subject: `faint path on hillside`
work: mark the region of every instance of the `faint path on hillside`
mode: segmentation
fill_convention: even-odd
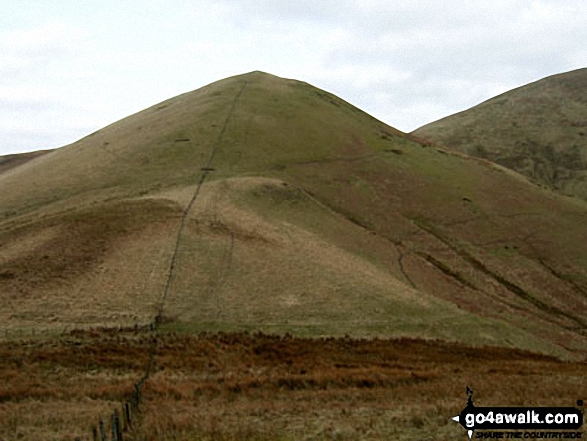
[[[216,155],[235,109],[236,105],[248,82],[244,81],[241,86],[232,102],[223,125],[213,145],[208,159],[204,167],[201,168],[202,173],[196,187],[194,193],[182,214],[177,233],[174,248],[171,257],[165,287],[159,302],[156,315],[146,328],[150,330],[151,334],[151,342],[148,357],[148,362],[145,368],[145,372],[139,381],[134,384],[134,391],[129,401],[125,406],[131,406],[133,410],[138,410],[142,399],[142,389],[149,378],[154,366],[155,355],[158,344],[158,325],[162,322],[165,302],[169,293],[171,284],[173,278],[179,247],[187,217],[197,198],[200,193],[201,187],[208,177],[210,172],[214,170],[211,166]],[[222,260],[222,267],[227,267],[226,272],[228,272],[232,264],[232,256],[234,244],[234,237],[231,233],[230,241],[230,245]],[[221,286],[224,281],[225,277],[221,269],[216,281],[216,285]],[[217,314],[219,314],[220,303],[220,299],[216,298]],[[98,431],[97,427],[94,427],[94,440]]]
[[[234,250],[234,233],[229,232],[230,242],[223,256],[220,264],[217,278],[210,290],[211,293],[214,297],[216,310],[215,315],[217,319],[220,318],[222,309],[220,292],[231,270]]]
[[[202,174],[193,195],[185,209],[182,215],[176,238],[174,249],[171,258],[165,287],[157,309],[157,314],[155,318],[155,322],[160,323],[163,317],[163,313],[164,305],[168,295],[173,277],[180,243],[186,220],[190,211],[197,199],[203,184],[206,180],[212,170],[211,166],[216,155],[228,126],[230,120],[234,112],[236,105],[248,82],[243,82],[232,103],[227,116],[215,142],[214,143],[208,160],[202,170]]]

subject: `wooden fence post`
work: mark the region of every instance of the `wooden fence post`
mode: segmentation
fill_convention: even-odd
[[[123,441],[122,430],[120,416],[117,407],[114,411],[114,415],[116,436],[116,441]]]
[[[100,441],[107,441],[107,437],[105,427],[103,419],[102,421],[101,419],[99,423],[101,439]]]
[[[131,406],[127,401],[125,404],[125,410],[126,426],[127,428],[131,426]]]
[[[125,416],[125,411],[124,404],[121,404],[120,411],[119,413],[117,409],[117,411],[119,414],[119,424],[120,432],[122,433],[126,431],[126,425],[127,427]]]
[[[139,411],[140,394],[140,390],[138,384],[135,384],[135,410],[138,411]]]
[[[118,441],[117,437],[116,422],[115,414],[113,413],[111,416],[111,440],[114,441]]]

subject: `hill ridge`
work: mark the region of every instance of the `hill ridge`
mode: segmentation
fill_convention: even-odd
[[[587,199],[587,67],[569,72],[554,75],[514,89],[487,100],[471,108],[446,117],[415,130],[413,134],[423,138],[477,157],[486,158],[518,172],[538,183],[569,195]]]

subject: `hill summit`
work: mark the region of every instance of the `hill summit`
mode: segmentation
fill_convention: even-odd
[[[7,307],[0,310],[0,321],[6,329],[119,326],[149,323],[155,315],[172,329],[186,331],[246,329],[302,335],[415,336],[519,347],[564,356],[584,355],[587,347],[586,323],[587,297],[586,204],[556,195],[499,166],[429,145],[382,123],[334,95],[302,82],[254,72],[232,77],[166,101],[113,124],[74,143],[0,171],[0,299]]]

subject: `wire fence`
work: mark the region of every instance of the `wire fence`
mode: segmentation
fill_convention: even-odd
[[[149,332],[153,334],[149,349],[149,357],[143,375],[133,386],[133,392],[121,405],[113,408],[112,413],[105,417],[99,418],[91,428],[93,441],[122,441],[125,434],[130,431],[141,409],[143,387],[150,376],[153,366],[156,344],[157,318],[156,316],[150,324],[136,324],[130,327],[118,327],[122,330],[140,332]],[[91,327],[86,328],[68,326],[61,328],[12,328],[0,330],[0,337],[8,341],[17,341],[44,338],[53,338],[57,336],[68,336],[78,332],[111,329],[102,327],[97,328]],[[76,436],[74,441],[84,441],[91,438]]]
[[[165,287],[155,315],[150,323],[146,325],[153,334],[149,351],[149,359],[143,375],[134,385],[132,395],[119,407],[114,408],[111,414],[105,418],[100,418],[92,428],[93,441],[123,441],[125,434],[131,430],[136,419],[141,410],[142,392],[144,385],[149,378],[152,370],[157,341],[158,324],[163,322],[163,312],[166,299],[170,289],[181,238],[187,217],[199,194],[202,186],[211,172],[216,170],[211,166],[219,148],[238,100],[246,88],[247,83],[245,80],[241,85],[232,103],[222,128],[212,147],[211,153],[205,166],[201,168],[202,174],[191,199],[183,212],[178,230],[174,249],[170,260],[170,264]],[[60,331],[52,327],[41,331],[35,328],[27,329],[5,329],[5,338],[17,338],[36,337],[40,335],[52,336],[60,334],[64,335],[75,329],[66,327]],[[75,441],[84,441],[83,437],[75,437]],[[75,331],[84,329],[76,326]],[[140,329],[146,329],[143,324]]]
[[[183,213],[177,232],[175,246],[171,258],[165,287],[155,316],[150,324],[151,329],[154,334],[150,348],[149,361],[143,376],[134,386],[134,391],[131,399],[124,404],[124,422],[120,417],[119,410],[115,408],[109,419],[111,438],[108,439],[104,420],[100,420],[97,426],[93,427],[93,441],[122,441],[124,433],[131,429],[134,414],[140,412],[140,406],[142,395],[142,389],[145,383],[149,378],[153,366],[153,362],[157,341],[156,336],[158,324],[162,323],[164,307],[171,285],[180,243],[186,220],[192,207],[198,198],[202,186],[208,177],[209,173],[214,170],[211,166],[213,160],[217,152],[237,102],[248,83],[243,82],[233,101],[223,126],[214,144],[209,158],[205,167],[201,168],[202,174],[193,195]]]
[[[46,337],[67,336],[74,332],[95,331],[118,329],[121,331],[128,331],[143,332],[152,330],[152,323],[142,324],[137,324],[129,326],[103,326],[87,325],[85,326],[77,325],[61,327],[34,327],[8,328],[0,329],[0,340],[4,339],[9,341],[14,340],[34,339]]]
[[[14,328],[4,329],[0,330],[0,338],[7,340],[23,339],[32,338],[36,338],[45,336],[49,337],[50,336],[64,335],[68,332],[68,328],[40,328],[37,327],[33,328]]]
[[[133,392],[130,398],[122,404],[121,408],[114,408],[112,413],[106,419],[100,419],[96,425],[92,427],[92,431],[93,441],[123,441],[125,433],[131,430],[136,417],[141,411],[140,406],[142,399],[142,390],[150,375],[153,365],[155,342],[154,340],[150,351],[149,361],[144,374],[139,381],[134,384]],[[75,441],[83,441],[79,436]]]

